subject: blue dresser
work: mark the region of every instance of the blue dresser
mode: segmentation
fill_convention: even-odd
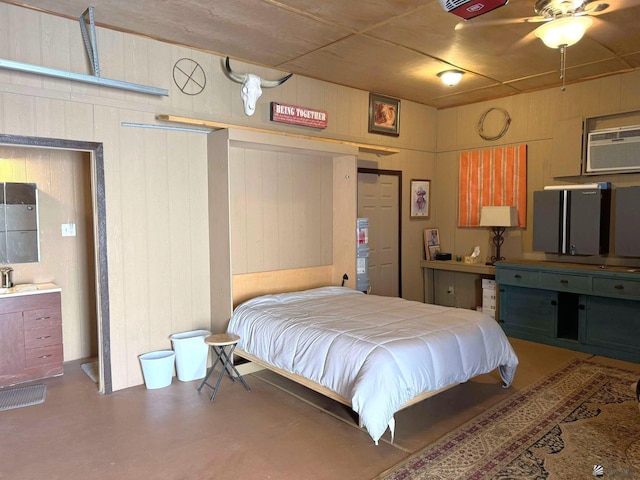
[[[498,318],[505,332],[509,336],[584,352],[640,363],[640,272],[626,267],[607,267],[553,262],[519,260],[496,262],[495,271],[499,294]]]

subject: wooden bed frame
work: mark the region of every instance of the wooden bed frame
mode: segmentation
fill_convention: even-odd
[[[324,386],[317,383],[305,377],[281,369],[261,360],[258,358],[236,347],[233,354],[237,356],[278,374],[295,382],[314,391],[343,404],[351,408],[352,406],[351,401]],[[399,411],[458,385],[458,382],[437,390],[425,392],[415,397],[404,404],[397,410]],[[254,368],[252,371],[260,370]]]

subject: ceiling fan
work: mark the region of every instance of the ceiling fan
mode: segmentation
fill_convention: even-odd
[[[591,16],[595,16],[607,11],[612,11],[618,8],[612,8],[610,4],[600,0],[536,0],[534,7],[535,16],[506,19],[467,21],[460,22],[456,25],[455,30],[467,27],[474,27],[522,23],[543,23],[532,32],[535,36],[541,39],[547,47],[561,49],[561,60],[560,77],[563,83],[562,89],[564,90],[564,81],[566,48],[579,42],[593,22]]]
[[[576,43],[580,40],[593,21],[589,16],[601,14],[607,10],[616,10],[608,3],[596,0],[536,0],[534,7],[535,16],[506,19],[484,20],[471,20],[458,23],[454,29],[458,30],[467,27],[474,27],[521,23],[544,23],[534,30],[534,34],[540,38],[545,44],[551,48],[567,47]]]

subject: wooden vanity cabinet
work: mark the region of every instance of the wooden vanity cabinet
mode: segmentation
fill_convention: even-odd
[[[52,292],[17,296],[9,295],[0,299],[0,387],[63,374],[63,354],[61,304],[61,292]]]

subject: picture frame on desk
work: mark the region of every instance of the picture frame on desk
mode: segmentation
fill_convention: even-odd
[[[440,252],[440,245],[439,228],[433,228],[431,229],[424,229],[424,243],[425,249],[426,259],[431,260],[435,260],[435,255]]]

